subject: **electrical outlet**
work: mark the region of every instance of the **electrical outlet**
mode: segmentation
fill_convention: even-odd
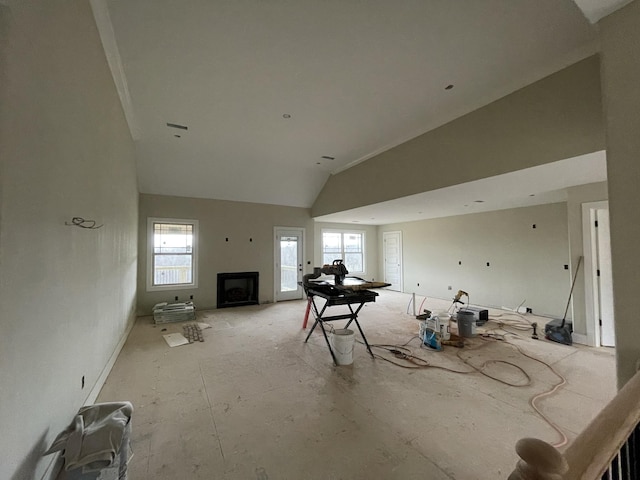
[[[81,381],[81,389],[84,389],[85,383],[85,376],[82,376]]]
[[[452,286],[449,285],[447,288],[448,290],[452,290]]]
[[[190,300],[193,300],[194,296],[192,295],[190,295]]]
[[[175,301],[178,301],[178,296],[175,296]]]
[[[420,285],[420,283],[417,283],[418,288]]]
[[[531,314],[533,313],[532,308],[527,307],[526,309],[526,313],[530,313]]]

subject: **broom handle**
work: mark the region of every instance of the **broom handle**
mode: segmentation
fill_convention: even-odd
[[[578,272],[583,258],[583,256],[580,256],[578,262],[578,263],[575,274],[573,279],[569,297],[568,301],[562,321],[563,326],[564,324],[569,307],[573,290],[574,288],[577,277]]]

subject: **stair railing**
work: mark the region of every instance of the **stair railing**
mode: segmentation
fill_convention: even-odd
[[[563,452],[541,440],[532,438],[523,438],[516,443],[516,451],[520,459],[508,480],[635,480],[640,478],[640,372],[637,372],[619,392]]]

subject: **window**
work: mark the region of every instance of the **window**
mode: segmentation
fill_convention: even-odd
[[[322,230],[323,260],[323,264],[330,264],[336,259],[342,259],[346,267],[350,274],[365,274],[364,249],[365,233],[361,231]]]
[[[192,288],[197,286],[197,247],[196,243],[198,222],[194,220],[184,220],[153,218],[148,218],[148,238],[149,242],[148,259],[147,290],[164,290],[184,288]]]

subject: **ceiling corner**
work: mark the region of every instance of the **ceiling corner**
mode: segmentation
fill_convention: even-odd
[[[104,50],[115,84],[129,128],[133,140],[140,140],[140,131],[136,120],[128,86],[117,44],[113,27],[110,17],[108,7],[106,0],[90,0],[90,3]]]
[[[591,24],[595,24],[603,18],[633,1],[634,0],[573,0]]]

